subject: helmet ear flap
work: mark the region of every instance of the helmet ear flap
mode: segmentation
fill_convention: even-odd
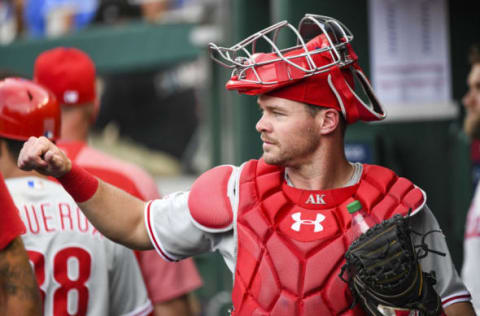
[[[332,70],[328,78],[329,86],[336,98],[342,113],[349,124],[353,123],[359,120],[366,121],[375,121],[384,119],[386,116],[385,111],[376,97],[368,80],[358,65],[357,67],[350,67],[341,71],[338,67]],[[367,99],[367,103],[365,103],[359,95],[355,92],[354,87],[355,81],[359,82],[361,91],[363,92]],[[350,78],[346,77],[350,75],[352,76]]]
[[[376,96],[370,83],[363,72],[360,68],[351,67],[353,76],[355,77],[360,84],[361,89],[367,98],[368,100],[368,104],[364,103],[361,98],[360,98],[354,93],[355,98],[358,100],[360,116],[360,119],[368,121],[375,120],[380,120],[385,118],[386,114],[381,104]]]

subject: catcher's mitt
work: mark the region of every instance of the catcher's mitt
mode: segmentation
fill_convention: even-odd
[[[442,311],[440,299],[433,287],[435,280],[435,274],[422,272],[410,235],[411,230],[406,219],[400,215],[395,216],[374,226],[352,243],[345,255],[346,263],[342,269],[340,277],[348,283],[355,300],[354,304],[359,301],[368,313],[375,316],[386,315],[378,309],[384,307],[400,310],[404,309],[420,311],[420,315],[439,315]],[[343,277],[345,269],[349,276],[346,281]]]

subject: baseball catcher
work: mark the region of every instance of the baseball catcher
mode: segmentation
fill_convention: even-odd
[[[284,20],[252,35],[231,47],[223,47],[210,43],[209,48],[214,60],[233,70],[226,85],[227,89],[256,96],[261,115],[255,126],[262,141],[262,158],[249,160],[240,166],[222,165],[204,172],[192,185],[190,191],[174,193],[161,200],[143,202],[98,180],[82,168],[72,163],[54,144],[43,138],[31,138],[24,146],[17,165],[26,170],[35,170],[57,177],[91,220],[109,238],[139,249],[155,249],[164,260],[176,261],[203,253],[219,251],[234,277],[232,293],[233,316],[362,316],[366,314],[359,303],[350,310],[353,300],[348,285],[338,278],[348,247],[358,235],[352,233],[352,216],[347,206],[354,200],[361,200],[366,213],[374,216],[377,223],[398,215],[406,217],[411,209],[411,227],[424,234],[440,227],[426,203],[427,194],[409,180],[384,167],[348,161],[345,154],[345,132],[348,125],[359,121],[380,121],[386,115],[359,63],[351,44],[354,35],[339,21],[325,16],[306,14],[297,28]],[[433,238],[430,243],[447,254],[445,259],[438,256],[428,256],[419,266],[416,249],[409,240],[409,223],[402,223],[397,217],[373,229],[348,251],[349,282],[364,298],[365,310],[377,315],[378,307],[390,307],[397,316],[398,307],[434,315],[442,309],[451,315],[473,316],[469,293],[456,273],[444,238]],[[275,44],[279,31],[292,33],[296,41],[286,48],[282,39],[280,47]],[[437,271],[438,279],[435,288],[442,301],[441,306],[436,293],[432,289],[433,277],[421,271]],[[266,50],[258,51],[263,42],[268,45]]]
[[[400,215],[396,215],[391,218],[380,223],[370,228],[351,244],[345,255],[346,263],[343,268],[341,276],[346,269],[349,277],[347,281],[354,297],[370,315],[378,316],[383,315],[410,315],[409,310],[418,315],[443,315],[440,298],[432,287],[436,282],[434,272],[430,273],[423,272],[418,260],[426,256],[430,251],[440,255],[444,254],[428,248],[424,241],[426,235],[434,231],[429,232],[423,236],[421,245],[414,246],[410,236],[411,233],[418,234],[410,229],[408,218]]]

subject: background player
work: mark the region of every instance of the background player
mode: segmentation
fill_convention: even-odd
[[[0,226],[0,315],[17,315],[34,316],[41,315],[42,309],[40,294],[35,277],[28,260],[28,256],[23,244],[21,237],[19,235],[25,232],[25,227],[11,198],[4,181],[2,174],[0,172],[0,213],[1,217]]]
[[[31,136],[39,136],[44,135],[53,140],[59,136],[60,128],[60,108],[54,96],[48,90],[26,79],[6,79],[0,82],[0,148],[0,169],[5,176],[7,185],[28,232],[22,237],[35,271],[43,302],[44,315],[148,315],[152,310],[138,264],[132,251],[107,239],[96,230],[81,213],[75,203],[59,184],[40,176],[36,173],[19,170],[15,164],[24,140]]]
[[[480,314],[480,279],[478,276],[478,262],[480,262],[480,186],[477,185],[474,197],[469,210],[466,223],[464,247],[464,261],[462,269],[462,276],[465,283],[472,294],[473,300],[473,304],[477,313]],[[472,46],[470,54],[470,60],[471,69],[467,79],[468,90],[462,101],[464,105],[466,112],[464,123],[464,132],[472,139],[480,139],[480,46],[477,44]]]
[[[61,140],[57,143],[73,161],[86,169],[99,178],[145,201],[156,199],[160,197],[157,186],[153,180],[145,171],[134,165],[120,160],[105,154],[88,146],[87,141],[90,129],[95,120],[99,105],[99,101],[96,91],[96,70],[93,62],[85,52],[75,48],[58,47],[44,52],[37,57],[34,67],[34,80],[51,90],[55,94],[61,105],[62,117]],[[193,313],[194,305],[190,304],[194,298],[188,297],[188,293],[201,286],[202,282],[192,259],[182,261],[178,263],[167,262],[158,257],[154,251],[137,252],[137,254],[150,298],[154,304],[155,314],[164,316],[173,315],[179,316],[183,315],[187,316]]]

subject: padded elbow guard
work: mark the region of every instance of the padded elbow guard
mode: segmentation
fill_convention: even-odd
[[[196,226],[205,231],[210,232],[222,232],[230,230],[233,225],[233,216],[232,205],[228,194],[230,186],[232,185],[231,177],[234,170],[234,166],[225,165],[214,168],[202,174],[193,184],[189,196],[188,204],[191,216]]]

